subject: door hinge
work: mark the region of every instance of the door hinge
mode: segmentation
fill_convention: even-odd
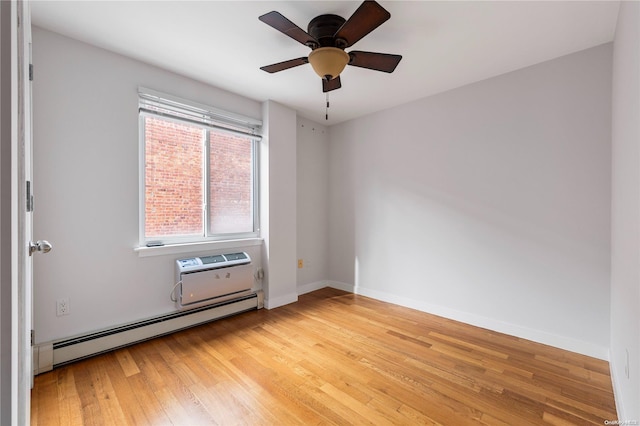
[[[35,331],[32,329],[30,332],[31,346],[34,346],[35,342]]]
[[[34,77],[34,69],[33,64],[29,64],[29,81],[33,81]]]
[[[33,198],[31,186],[31,182],[30,181],[26,181],[26,212],[32,212],[33,210]]]

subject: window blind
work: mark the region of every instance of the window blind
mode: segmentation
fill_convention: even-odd
[[[151,89],[140,87],[138,92],[139,96],[139,112],[145,115],[158,116],[168,119],[201,126],[241,136],[247,136],[257,140],[261,140],[260,134],[262,122],[252,118],[225,111],[209,106],[182,99],[174,96],[155,91]]]

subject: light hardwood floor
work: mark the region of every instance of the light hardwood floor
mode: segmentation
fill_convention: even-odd
[[[252,311],[85,360],[37,376],[32,394],[32,425],[227,425],[424,424],[463,425],[469,424],[514,425],[548,424],[561,425],[601,424],[616,417],[608,363],[603,361],[329,288],[301,296],[299,302],[272,310]]]

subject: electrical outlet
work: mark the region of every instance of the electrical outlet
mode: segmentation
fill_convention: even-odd
[[[69,298],[61,298],[56,300],[56,315],[58,316],[69,315],[70,311]]]
[[[303,268],[304,264],[303,259],[298,259],[298,268],[301,269]]]

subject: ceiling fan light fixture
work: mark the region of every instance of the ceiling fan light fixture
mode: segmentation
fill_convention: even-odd
[[[314,50],[309,54],[308,59],[314,70],[321,78],[326,78],[330,80],[338,76],[344,69],[349,62],[350,58],[348,54],[344,50],[334,47],[321,47]]]

